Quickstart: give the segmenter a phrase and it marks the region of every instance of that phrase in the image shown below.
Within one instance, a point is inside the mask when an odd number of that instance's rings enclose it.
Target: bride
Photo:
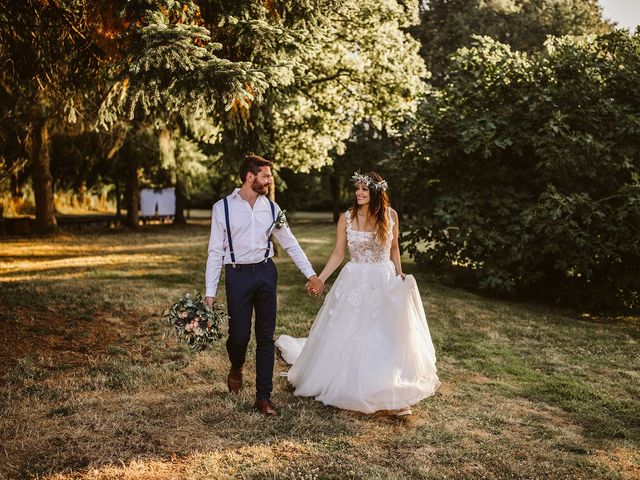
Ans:
[[[287,374],[288,380],[295,388],[295,395],[313,397],[326,405],[368,413],[384,410],[400,415],[410,414],[412,405],[434,394],[440,383],[436,373],[435,353],[421,300],[414,277],[402,273],[398,240],[398,214],[388,206],[387,183],[375,171],[364,175],[354,173],[355,199],[353,206],[338,220],[335,247],[319,277],[324,283],[342,262],[347,246],[351,259],[340,272],[317,315],[307,339],[297,339],[283,334],[275,342],[286,362],[292,365]]]

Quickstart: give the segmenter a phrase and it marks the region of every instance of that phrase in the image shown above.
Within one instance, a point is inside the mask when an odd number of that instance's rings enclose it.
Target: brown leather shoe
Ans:
[[[228,388],[231,393],[238,393],[242,388],[242,369],[237,369],[231,368],[228,374],[227,381]]]
[[[255,406],[263,415],[268,416],[277,416],[278,413],[274,405],[271,400],[256,400]]]

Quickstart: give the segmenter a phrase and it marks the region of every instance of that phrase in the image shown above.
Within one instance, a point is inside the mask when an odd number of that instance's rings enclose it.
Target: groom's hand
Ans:
[[[307,292],[311,295],[319,296],[323,293],[325,286],[321,279],[317,275],[313,275],[308,279],[307,288]]]
[[[205,296],[204,303],[207,305],[211,308],[212,308],[215,301],[215,297],[207,296],[206,298]]]

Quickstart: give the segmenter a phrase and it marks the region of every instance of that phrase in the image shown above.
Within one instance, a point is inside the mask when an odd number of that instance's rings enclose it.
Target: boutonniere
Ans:
[[[280,229],[285,225],[287,225],[286,212],[285,210],[280,210],[282,211],[279,211],[276,217],[269,230],[268,235],[271,235],[274,229]]]

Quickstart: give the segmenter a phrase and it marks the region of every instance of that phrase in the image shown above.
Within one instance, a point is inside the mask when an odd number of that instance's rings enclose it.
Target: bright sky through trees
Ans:
[[[604,17],[617,22],[619,26],[627,28],[634,32],[640,21],[640,1],[636,0],[600,0],[604,13]]]

